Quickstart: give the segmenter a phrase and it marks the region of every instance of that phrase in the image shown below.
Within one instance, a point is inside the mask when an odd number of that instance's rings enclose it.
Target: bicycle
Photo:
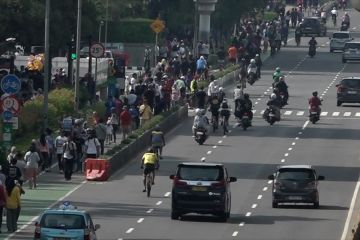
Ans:
[[[223,133],[225,136],[227,132],[228,134],[228,127],[229,123],[228,118],[227,118],[224,116],[222,116],[222,120],[221,121],[223,128]]]
[[[149,171],[145,176],[145,182],[147,197],[151,197],[150,196],[153,180],[153,173],[154,175],[153,171]]]
[[[218,116],[217,116],[213,114],[212,113],[212,117],[211,121],[213,130],[214,133],[218,128],[218,123],[219,125],[218,121],[219,122]]]
[[[152,147],[154,150],[157,156],[157,160],[155,164],[155,169],[156,169],[158,170],[160,166],[159,159],[162,158],[160,154],[160,149],[163,147],[157,146],[152,146]]]

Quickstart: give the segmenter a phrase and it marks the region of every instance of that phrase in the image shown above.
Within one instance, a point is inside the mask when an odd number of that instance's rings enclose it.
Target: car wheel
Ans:
[[[342,102],[341,101],[337,101],[337,106],[341,106],[342,104]]]
[[[314,209],[318,209],[319,207],[319,202],[318,201],[313,203],[313,207]]]
[[[343,58],[342,61],[342,63],[346,63],[347,60]]]
[[[278,203],[277,202],[273,200],[272,203],[272,207],[274,208],[278,208]]]
[[[333,53],[335,51],[332,49],[330,49],[330,53]]]
[[[229,217],[228,218],[229,214],[230,213],[222,212],[224,213],[221,213],[217,216],[219,216],[219,220],[222,222],[227,222],[227,220]]]
[[[172,210],[171,213],[171,219],[174,220],[178,220],[179,216],[180,218],[180,213],[176,211]]]

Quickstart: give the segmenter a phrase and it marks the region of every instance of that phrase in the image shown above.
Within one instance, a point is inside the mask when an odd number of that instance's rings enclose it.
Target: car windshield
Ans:
[[[345,45],[345,49],[358,49],[359,51],[360,47],[360,44],[358,43],[348,43]]]
[[[308,169],[280,169],[277,176],[277,179],[284,180],[315,180],[315,176],[312,170]]]
[[[223,172],[221,167],[215,166],[182,166],[181,168],[180,166],[178,173],[178,177],[183,180],[202,181],[200,180],[207,181],[218,181],[222,179],[223,177]]]
[[[318,20],[316,19],[304,19],[303,22],[304,25],[316,25],[318,22]]]
[[[84,229],[85,227],[85,221],[84,216],[75,214],[63,214],[47,213],[49,214],[44,214],[42,218],[41,219],[40,226],[46,228],[69,229]]]
[[[349,39],[350,37],[348,33],[334,33],[333,36],[333,38],[340,39]]]
[[[360,79],[344,79],[343,81],[342,79],[341,85],[345,86],[349,88],[360,88]]]

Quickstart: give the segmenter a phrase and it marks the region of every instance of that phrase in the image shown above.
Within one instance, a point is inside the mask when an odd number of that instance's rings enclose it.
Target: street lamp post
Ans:
[[[218,0],[194,0],[196,8],[197,13],[198,11],[199,17],[198,36],[198,40],[204,42],[208,42],[209,41],[210,33],[210,17],[211,13],[215,11],[215,6]]]
[[[79,84],[79,80],[80,60],[80,50],[81,30],[81,16],[82,4],[82,0],[78,0],[77,17],[77,28],[76,47],[76,67],[75,86],[75,111],[78,112],[79,108]]]
[[[44,108],[43,106],[44,114],[44,130],[48,125],[48,102],[49,80],[50,76],[49,72],[50,68],[49,40],[49,31],[50,17],[49,19],[50,11],[50,0],[46,0],[45,15],[45,45],[44,43],[45,50],[45,54],[44,79]]]
[[[98,42],[101,43],[101,30],[104,23],[103,21],[100,21],[99,27],[99,31]],[[95,74],[94,79],[96,85],[97,79],[97,74],[98,76],[97,70],[98,60],[96,57],[95,62]]]
[[[106,9],[105,24],[105,36],[104,43],[105,51],[107,47],[106,44],[107,46],[107,42],[108,26],[108,18],[109,12],[108,14],[109,6],[109,0],[107,0],[106,3]]]

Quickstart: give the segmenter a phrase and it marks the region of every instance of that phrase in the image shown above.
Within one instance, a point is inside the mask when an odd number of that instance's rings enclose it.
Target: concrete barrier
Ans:
[[[151,130],[148,130],[141,136],[134,141],[123,148],[108,159],[111,165],[110,174],[112,174],[118,170],[124,165],[141,152],[145,150],[146,148],[150,146]],[[185,119],[188,117],[188,107],[184,106],[166,118],[163,122],[159,123],[160,126],[163,132],[166,134]]]

